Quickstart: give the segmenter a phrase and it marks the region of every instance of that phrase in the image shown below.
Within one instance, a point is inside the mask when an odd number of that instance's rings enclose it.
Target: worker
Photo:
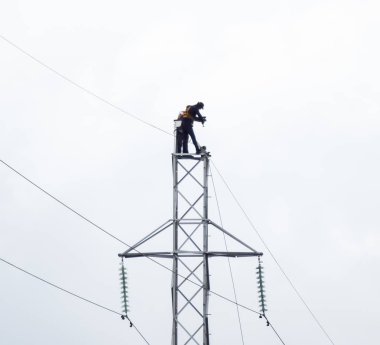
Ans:
[[[185,111],[180,113],[178,119],[182,121],[181,125],[177,131],[177,152],[181,153],[181,146],[183,153],[188,153],[188,140],[190,135],[190,139],[191,138],[196,150],[196,154],[200,154],[201,151],[196,139],[193,129],[193,121],[201,122],[203,125],[207,118],[201,115],[200,110],[204,108],[204,104],[201,102],[196,103],[198,104],[187,106]]]

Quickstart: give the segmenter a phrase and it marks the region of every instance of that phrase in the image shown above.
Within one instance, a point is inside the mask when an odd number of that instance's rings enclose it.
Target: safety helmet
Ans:
[[[200,102],[198,102],[196,106],[198,107],[196,108],[203,109],[204,107],[204,103]]]

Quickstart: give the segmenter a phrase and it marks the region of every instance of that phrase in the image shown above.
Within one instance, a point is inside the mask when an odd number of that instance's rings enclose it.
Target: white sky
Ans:
[[[0,34],[66,76],[118,106],[170,132],[173,120],[186,104],[205,102],[206,127],[194,126],[199,141],[210,149],[213,159],[275,255],[337,345],[380,344],[379,211],[380,87],[379,2],[373,1],[182,1],[31,1],[1,0]],[[171,137],[141,123],[77,89],[0,39],[0,158],[98,224],[131,244],[171,217]],[[90,299],[119,311],[118,254],[125,248],[69,212],[1,164],[0,169],[0,257]],[[0,332],[2,344],[144,344],[135,332],[117,317],[73,298],[35,280],[0,262]],[[292,290],[216,175],[215,178],[225,227],[264,253],[269,317],[287,344],[298,345],[330,344]],[[141,258],[129,266],[131,317],[152,345],[170,343],[170,273]],[[241,344],[235,307],[212,296],[210,310],[211,343],[219,345]],[[233,260],[239,301],[258,310],[254,272],[255,262]],[[241,311],[245,344],[280,344],[273,334],[255,315]],[[226,262],[213,265],[212,289],[232,298]],[[215,205],[211,206],[212,217],[217,221]]]

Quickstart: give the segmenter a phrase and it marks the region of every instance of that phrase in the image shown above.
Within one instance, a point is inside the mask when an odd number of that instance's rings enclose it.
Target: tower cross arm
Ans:
[[[256,253],[255,257],[256,256],[260,256],[263,255],[263,254],[257,251],[241,240],[223,228],[217,224],[210,220],[208,222],[222,232],[234,240],[254,253]]]
[[[129,247],[125,252],[118,255],[120,257],[126,257],[126,254],[131,253],[129,252],[134,251],[139,247],[146,242],[150,240],[161,233],[165,230],[172,226],[173,222],[173,221],[169,219],[169,220],[157,228],[138,242],[132,246]]]
[[[234,257],[236,258],[241,257],[245,257],[262,256],[263,254],[264,253],[253,251],[255,252],[238,252],[230,251],[226,252],[218,251],[210,251],[206,254],[210,257]]]
[[[119,257],[128,258],[146,257],[150,257],[167,258],[172,259],[173,257],[173,253],[171,252],[139,252],[135,253],[122,253],[118,254]]]

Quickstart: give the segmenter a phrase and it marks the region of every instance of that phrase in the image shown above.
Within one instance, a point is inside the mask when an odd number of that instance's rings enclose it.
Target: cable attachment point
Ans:
[[[128,292],[127,277],[127,273],[126,268],[124,265],[124,261],[122,257],[121,265],[120,270],[119,268],[120,274],[119,273],[120,278],[121,288],[122,310],[125,315],[122,316],[122,319],[126,318],[128,319],[127,315],[129,311],[128,298]]]
[[[130,323],[129,327],[133,327],[133,324],[131,320],[125,315],[121,315],[121,319],[123,320],[128,319]]]
[[[258,265],[256,268],[256,272],[258,284],[259,302],[259,304],[262,314],[260,317],[264,316],[265,318],[265,312],[267,311],[266,304],[266,300],[264,282],[264,275],[263,266],[262,266],[260,257],[258,257]]]

